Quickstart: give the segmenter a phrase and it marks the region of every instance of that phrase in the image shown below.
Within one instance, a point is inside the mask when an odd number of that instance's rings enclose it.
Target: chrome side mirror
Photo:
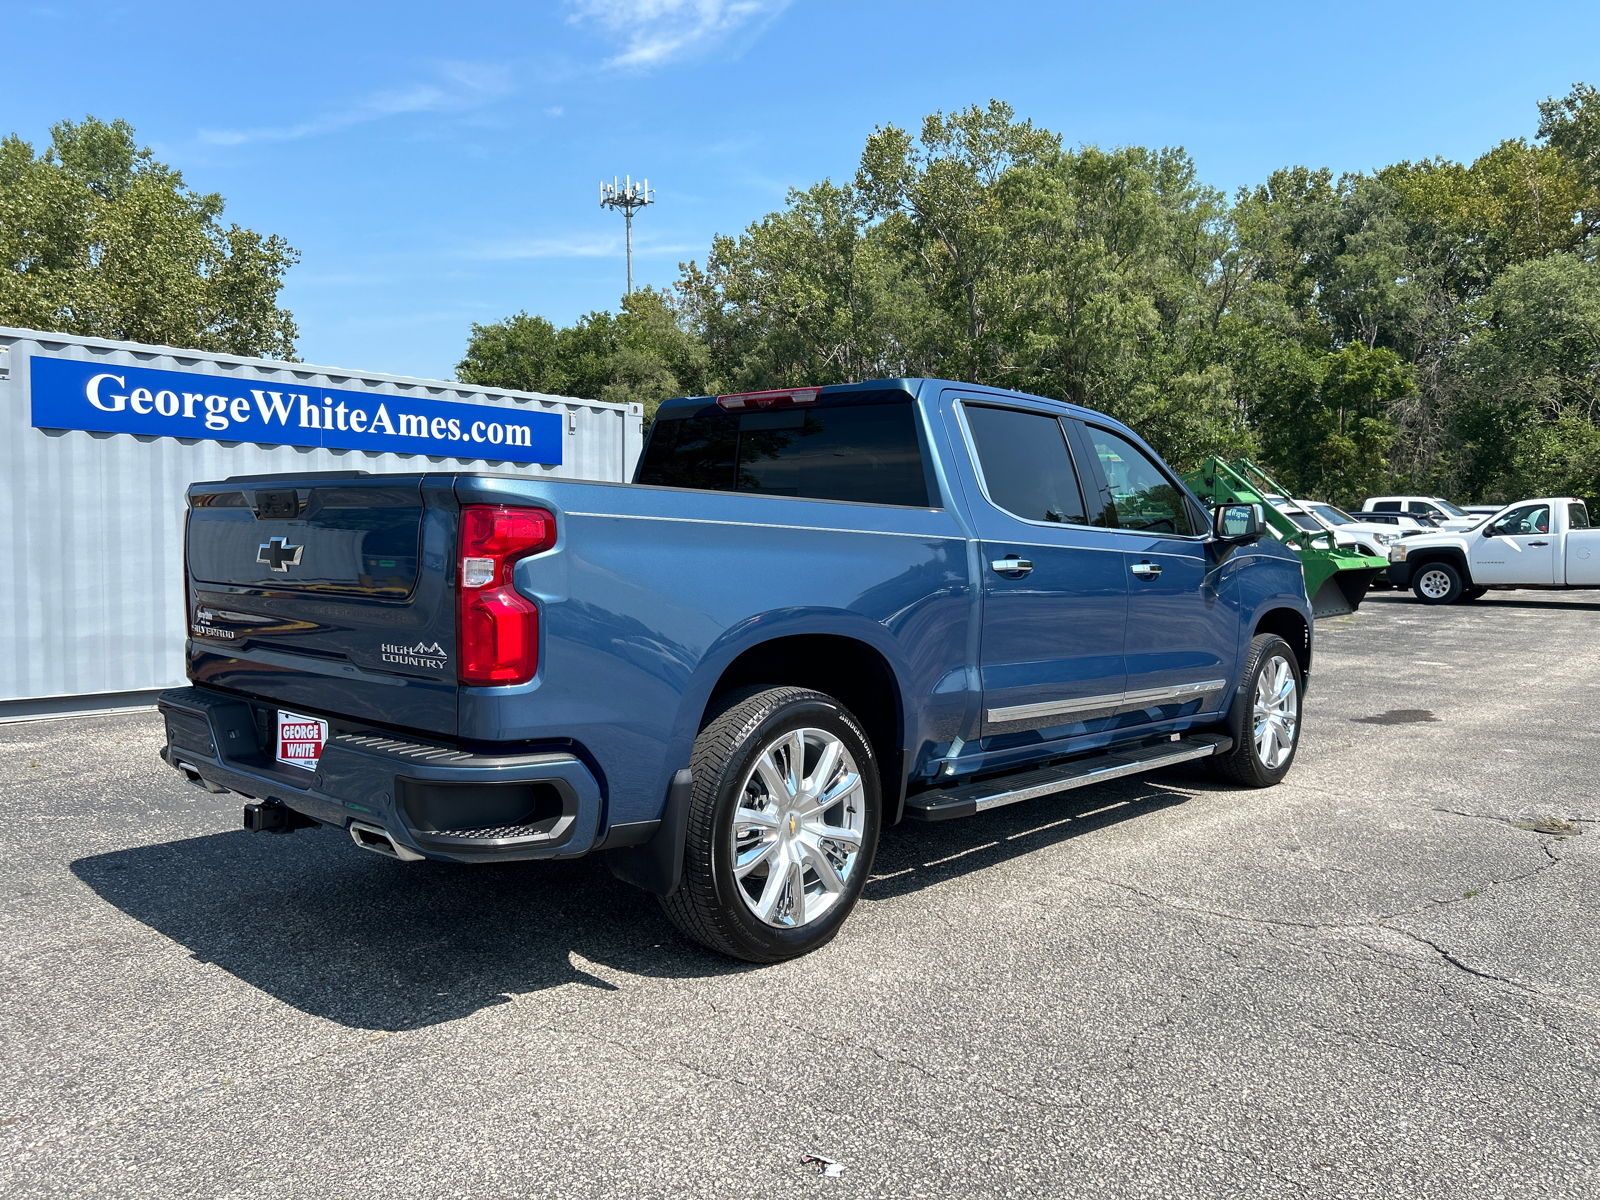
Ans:
[[[1212,515],[1213,530],[1217,540],[1231,544],[1247,544],[1260,539],[1267,531],[1263,507],[1259,504],[1225,504],[1214,507]]]

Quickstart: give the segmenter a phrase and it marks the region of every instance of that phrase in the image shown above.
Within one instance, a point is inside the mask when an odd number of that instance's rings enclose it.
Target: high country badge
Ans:
[[[426,644],[420,642],[414,646],[405,646],[386,643],[380,645],[381,657],[384,662],[399,665],[444,670],[448,663],[448,655],[437,643]]]

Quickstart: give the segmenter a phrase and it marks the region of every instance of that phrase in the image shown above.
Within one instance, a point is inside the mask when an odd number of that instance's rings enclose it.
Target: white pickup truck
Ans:
[[[1510,505],[1468,530],[1415,535],[1389,546],[1388,578],[1398,587],[1410,586],[1424,604],[1444,604],[1476,599],[1492,588],[1600,588],[1600,531],[1591,527],[1586,505],[1580,498],[1535,498]]]

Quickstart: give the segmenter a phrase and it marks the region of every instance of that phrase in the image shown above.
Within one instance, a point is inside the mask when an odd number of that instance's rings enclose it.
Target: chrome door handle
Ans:
[[[1161,565],[1145,562],[1132,564],[1131,570],[1134,575],[1144,580],[1154,580],[1160,576],[1162,569]]]
[[[991,561],[990,565],[992,570],[1002,574],[1026,575],[1034,568],[1030,560],[1022,559],[1015,556],[1005,558]]]

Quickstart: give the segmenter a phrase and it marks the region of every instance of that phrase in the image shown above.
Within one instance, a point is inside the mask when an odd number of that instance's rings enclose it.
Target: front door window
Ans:
[[[1545,534],[1549,532],[1549,508],[1546,504],[1515,509],[1495,520],[1489,531],[1490,536],[1515,536]]]
[[[1190,507],[1180,489],[1140,450],[1119,434],[1089,425],[1087,431],[1108,486],[1116,527],[1158,534],[1189,536],[1195,534]]]

